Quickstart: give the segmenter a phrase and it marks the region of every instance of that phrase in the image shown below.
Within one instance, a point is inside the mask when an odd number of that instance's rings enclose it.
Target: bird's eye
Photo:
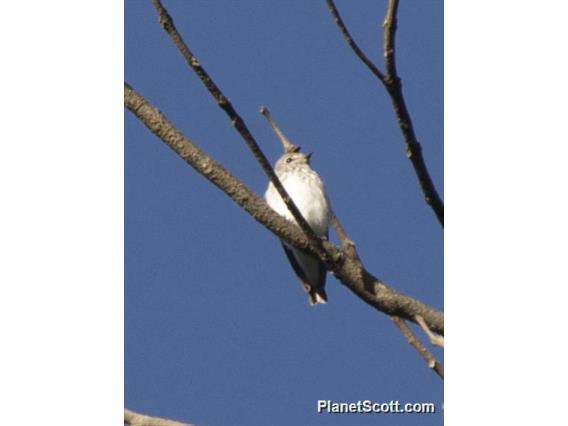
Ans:
[[[292,159],[290,156],[288,159],[287,157],[286,163],[290,163],[292,160]]]

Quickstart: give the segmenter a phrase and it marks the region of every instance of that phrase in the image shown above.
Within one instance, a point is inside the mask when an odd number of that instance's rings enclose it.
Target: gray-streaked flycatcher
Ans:
[[[330,216],[328,203],[323,184],[319,176],[310,166],[310,154],[305,154],[298,152],[285,152],[275,165],[275,172],[279,179],[301,213],[316,235],[327,238]],[[324,265],[314,256],[290,246],[286,242],[282,242],[284,250],[295,272],[309,296],[309,304],[326,303],[327,297],[325,290],[326,271]],[[296,223],[292,214],[284,203],[281,197],[273,185],[269,183],[265,198],[270,207],[290,221]]]

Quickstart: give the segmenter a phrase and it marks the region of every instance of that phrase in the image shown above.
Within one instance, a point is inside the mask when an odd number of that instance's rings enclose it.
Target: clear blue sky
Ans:
[[[126,110],[125,115],[125,293],[125,404],[129,409],[204,425],[236,424],[243,425],[433,425],[442,423],[442,415],[317,415],[316,406],[318,398],[346,402],[368,399],[377,402],[435,402],[439,410],[443,399],[443,384],[409,345],[388,318],[365,304],[329,275],[327,289],[329,304],[311,309],[277,239],[186,164]],[[312,163],[325,182],[333,206],[354,241],[367,268],[397,289],[443,310],[443,232],[423,198],[403,148],[402,138],[385,90],[343,42],[323,1],[163,1],[194,53],[240,113],[273,163],[282,150],[257,107],[266,104],[288,137],[307,152],[313,151]],[[179,129],[261,196],[266,188],[266,177],[224,115],[186,64],[160,26],[150,1],[125,0],[125,80],[168,116]],[[397,58],[407,102],[432,178],[443,196],[443,1],[432,0],[401,1],[397,37]],[[386,1],[336,2],[356,41],[382,68],[382,23]],[[433,350],[442,362],[442,351]]]

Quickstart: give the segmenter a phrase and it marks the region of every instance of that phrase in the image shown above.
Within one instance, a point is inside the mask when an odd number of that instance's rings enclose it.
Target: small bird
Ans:
[[[318,174],[311,168],[310,163],[311,154],[304,154],[299,152],[299,148],[289,142],[277,128],[275,124],[270,118],[268,110],[260,110],[269,119],[284,147],[284,153],[276,163],[274,170],[284,187],[304,218],[317,236],[327,239],[330,219],[330,209],[323,183]],[[317,257],[295,248],[282,240],[283,248],[295,272],[309,296],[310,305],[327,302],[327,296],[325,291],[326,269]],[[271,208],[290,221],[297,223],[272,183],[269,183],[265,196],[266,201]]]
[[[290,152],[284,154],[277,162],[275,166],[275,172],[302,215],[317,236],[327,238],[329,223],[329,207],[323,184],[319,176],[310,166],[310,160],[311,154],[305,154],[298,152]],[[284,250],[296,274],[300,280],[309,296],[310,305],[327,302],[327,296],[325,292],[326,270],[323,264],[314,256],[290,246],[286,242],[282,242]],[[285,218],[295,223],[296,221],[274,186],[269,183],[265,198],[270,207]]]

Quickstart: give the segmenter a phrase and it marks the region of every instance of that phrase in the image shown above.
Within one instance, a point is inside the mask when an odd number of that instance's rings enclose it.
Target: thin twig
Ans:
[[[385,76],[379,69],[365,54],[359,47],[352,37],[342,19],[333,1],[331,0],[326,0],[327,5],[332,16],[347,43],[359,58],[379,80],[385,83]]]
[[[397,20],[398,0],[391,0],[388,4],[385,18],[383,22],[384,34],[384,45],[383,50],[386,73],[387,75],[387,79],[393,79],[397,74],[395,56],[395,38],[397,26]],[[382,82],[388,84],[383,79]]]
[[[423,345],[413,333],[409,326],[408,326],[404,320],[396,316],[391,316],[391,319],[400,330],[406,338],[409,343],[419,354],[426,362],[429,368],[430,368],[443,379],[444,377],[444,372],[443,365],[439,363],[427,349]]]
[[[335,213],[332,208],[331,215],[331,219],[330,221],[333,228],[340,241],[343,251],[355,259],[360,260],[355,244],[348,235],[337,217]]]
[[[422,329],[428,337],[431,343],[432,344],[436,346],[444,347],[444,337],[436,334],[432,332],[421,316],[417,316],[415,321]]]
[[[192,426],[191,424],[185,423],[163,418],[150,416],[137,413],[127,409],[124,409],[124,423],[125,423],[131,426]]]
[[[325,264],[330,262],[329,255],[322,246],[320,238],[313,231],[276,175],[272,167],[243,120],[234,108],[229,100],[222,92],[209,75],[189,48],[175,27],[173,20],[159,0],[151,0],[158,14],[160,23],[163,28],[170,37],[190,67],[196,74],[213,97],[219,106],[228,116],[232,124],[241,136],[259,164],[282,198],[285,204],[295,219],[298,225],[306,235]]]
[[[431,206],[440,224],[444,226],[444,205],[435,187],[425,163],[422,153],[422,148],[415,135],[411,118],[404,99],[401,82],[396,70],[395,53],[395,38],[398,0],[389,0],[387,11],[383,25],[384,29],[384,53],[386,74],[380,71],[376,65],[365,55],[351,36],[336,7],[333,0],[326,0],[328,8],[344,39],[357,56],[381,82],[385,87],[390,98],[400,128],[404,138],[406,155],[413,167],[427,204]]]
[[[266,106],[260,106],[259,111],[268,121],[277,137],[280,141],[283,147],[284,153],[294,153],[300,151],[300,147],[292,143],[285,135],[281,130],[277,124],[273,119],[269,110]]]
[[[124,104],[145,126],[171,148],[188,164],[220,189],[255,219],[279,238],[298,248],[317,255],[305,234],[294,224],[278,214],[253,192],[218,163],[202,151],[179,131],[164,115],[125,82]],[[418,314],[424,319],[432,331],[444,335],[444,314],[418,301],[398,292],[366,270],[359,259],[343,255],[343,251],[327,241],[321,244],[332,259],[329,268],[339,281],[366,303],[385,314],[399,316],[414,322]]]

